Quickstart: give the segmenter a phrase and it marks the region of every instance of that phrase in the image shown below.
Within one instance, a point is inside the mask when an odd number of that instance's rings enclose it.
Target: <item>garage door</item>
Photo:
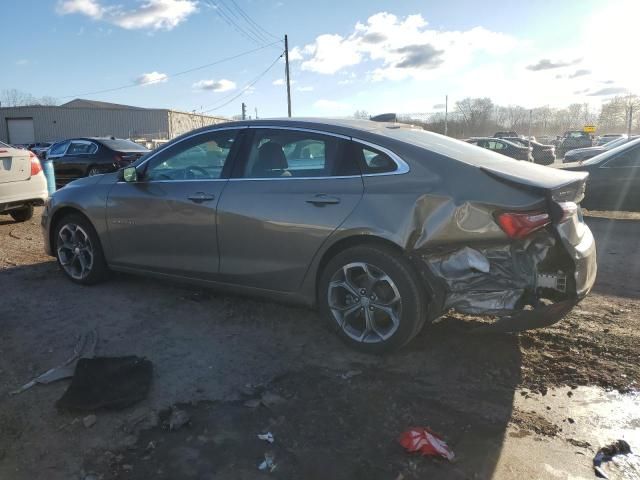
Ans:
[[[7,119],[9,138],[9,143],[14,145],[29,144],[35,142],[33,118],[23,118],[21,119]]]

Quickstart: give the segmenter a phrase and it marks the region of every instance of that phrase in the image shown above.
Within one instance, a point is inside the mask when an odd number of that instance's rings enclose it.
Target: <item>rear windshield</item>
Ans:
[[[137,152],[146,153],[150,151],[147,148],[127,139],[100,139],[99,141],[104,145],[109,148],[115,151],[126,152]]]

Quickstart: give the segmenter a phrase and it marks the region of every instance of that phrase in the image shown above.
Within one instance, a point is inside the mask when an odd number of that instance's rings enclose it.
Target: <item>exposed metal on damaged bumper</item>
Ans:
[[[475,315],[495,315],[500,317],[495,323],[480,327],[477,331],[515,332],[552,325],[562,319],[591,289],[595,281],[597,268],[595,242],[588,227],[581,223],[579,238],[568,236],[574,229],[559,230],[557,236],[548,231],[542,231],[528,239],[504,245],[473,248],[467,246],[445,253],[420,254],[421,262],[426,268],[432,289],[437,290],[438,308],[440,314],[450,309],[463,313]],[[543,298],[555,303],[543,302]]]

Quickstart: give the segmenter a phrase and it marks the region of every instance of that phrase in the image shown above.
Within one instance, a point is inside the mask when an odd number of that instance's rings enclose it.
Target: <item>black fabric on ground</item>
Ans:
[[[122,409],[143,400],[148,394],[150,387],[153,367],[151,361],[137,356],[127,356],[125,357],[100,357],[88,359],[83,358],[78,361],[71,383],[63,395],[56,403],[57,409],[68,410],[93,411],[99,409]]]

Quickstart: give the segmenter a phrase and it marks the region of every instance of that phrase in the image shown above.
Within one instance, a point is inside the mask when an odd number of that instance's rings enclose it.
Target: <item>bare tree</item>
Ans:
[[[37,105],[57,105],[57,99],[50,96],[46,96],[39,98],[33,96],[32,94],[15,89],[4,89],[0,94],[0,102],[1,106],[6,107],[28,106]]]
[[[359,119],[369,119],[370,117],[369,113],[365,110],[356,110],[353,115],[354,118]]]

